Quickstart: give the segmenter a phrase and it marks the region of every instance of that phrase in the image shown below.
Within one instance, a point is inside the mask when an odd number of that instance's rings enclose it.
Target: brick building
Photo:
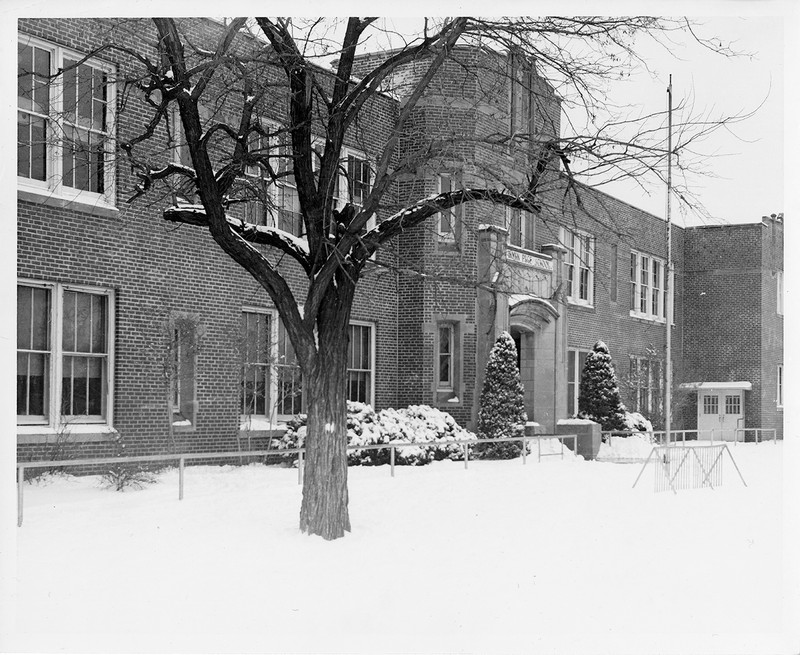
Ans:
[[[303,410],[302,386],[288,341],[268,296],[199,229],[166,225],[161,214],[168,198],[156,194],[127,204],[137,178],[108,145],[140,133],[148,116],[144,101],[121,82],[137,64],[123,49],[104,49],[52,86],[44,78],[110,42],[135,50],[152,49],[156,37],[148,22],[95,19],[24,19],[19,22],[18,160],[17,433],[19,458],[46,458],[74,446],[87,456],[109,454],[116,434],[124,439],[128,452],[201,451],[263,447],[284,421]],[[467,426],[474,423],[485,360],[497,334],[508,328],[518,345],[528,414],[548,430],[577,409],[577,382],[585,354],[599,338],[611,347],[626,404],[658,421],[663,407],[666,251],[663,220],[598,191],[583,187],[581,207],[556,202],[534,215],[482,202],[471,202],[405,233],[382,253],[359,285],[351,322],[347,397],[379,408],[420,403],[441,407]],[[742,382],[744,425],[780,428],[782,381],[782,224],[773,219],[758,225],[674,230],[675,299],[674,364],[677,382]],[[453,147],[398,180],[375,219],[380,221],[398,206],[454,187],[520,184],[530,168],[533,146],[506,139],[494,142],[485,135],[560,134],[560,105],[554,93],[525,62],[464,48],[433,80],[411,118],[398,157],[415,158],[433,138],[446,139]],[[403,69],[387,90],[372,97],[346,144],[339,187],[355,203],[370,189],[372,166],[392,132],[406,92],[419,74],[418,62]],[[264,188],[273,210],[257,196],[233,209],[248,220],[299,233],[298,201],[290,180],[268,186],[255,171],[251,186]],[[150,156],[181,162],[181,134],[157,128]],[[216,37],[221,26],[213,21],[185,21],[195,44]],[[280,124],[284,96],[262,110],[265,123]],[[686,404],[679,415],[687,428],[698,422],[694,407]],[[549,177],[552,198],[562,198],[563,181],[556,172]],[[303,288],[302,271],[287,269],[294,288]],[[359,58],[364,67],[382,54]],[[209,120],[225,106],[208,107]],[[412,265],[426,275],[404,273]]]

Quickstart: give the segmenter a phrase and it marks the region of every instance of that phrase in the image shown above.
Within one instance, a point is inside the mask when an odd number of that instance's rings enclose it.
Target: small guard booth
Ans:
[[[698,440],[721,441],[735,441],[737,437],[736,430],[746,427],[745,420],[745,392],[752,390],[752,383],[747,381],[731,381],[727,382],[705,382],[683,383],[680,388],[687,391],[697,391],[697,420]]]

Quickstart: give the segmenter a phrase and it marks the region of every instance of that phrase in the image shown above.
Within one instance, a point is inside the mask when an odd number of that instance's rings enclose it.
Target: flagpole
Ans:
[[[673,266],[672,255],[671,195],[672,179],[672,77],[670,73],[667,91],[668,113],[668,138],[667,171],[666,216],[667,263],[665,280],[666,324],[666,346],[665,350],[666,364],[664,410],[665,408],[665,440],[666,446],[670,446],[671,436],[671,429],[672,363],[672,339],[673,307],[672,298],[673,294],[672,283]]]

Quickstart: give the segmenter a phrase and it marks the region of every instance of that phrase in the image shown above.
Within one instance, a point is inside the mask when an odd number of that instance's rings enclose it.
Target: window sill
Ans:
[[[436,251],[451,254],[455,254],[460,253],[461,249],[459,244],[457,241],[450,239],[445,239],[441,237],[437,239],[436,246]]]
[[[630,311],[629,314],[630,317],[641,321],[645,321],[651,323],[666,324],[666,319],[662,318]]]
[[[101,200],[77,197],[72,198],[56,195],[48,191],[29,188],[18,188],[17,192],[18,200],[26,201],[39,204],[66,209],[70,209],[98,216],[111,218],[119,216],[119,211],[116,207]]]
[[[35,425],[17,426],[17,445],[47,444],[56,442],[60,440],[78,443],[103,442],[113,441],[118,434],[113,427],[103,424],[74,424],[63,430],[57,430],[51,427]]]
[[[526,254],[531,254],[541,256],[542,253],[537,252],[535,249],[531,249],[521,246],[513,244],[509,242],[507,245],[508,248],[515,251]]]
[[[570,308],[576,308],[588,311],[595,311],[595,307],[593,304],[583,301],[575,300],[567,297],[567,301]]]

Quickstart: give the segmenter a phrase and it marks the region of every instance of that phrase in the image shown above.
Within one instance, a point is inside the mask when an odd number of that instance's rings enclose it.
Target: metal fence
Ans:
[[[244,458],[265,458],[272,456],[298,455],[298,484],[302,484],[303,479],[305,448],[273,449],[263,450],[190,453],[163,455],[76,459],[49,461],[21,462],[17,463],[17,493],[18,527],[22,525],[24,504],[24,485],[25,471],[29,469],[131,464],[142,463],[177,462],[179,475],[178,499],[182,501],[184,494],[185,465],[187,461],[198,460],[214,460]],[[522,463],[526,465],[528,452],[527,443],[533,440],[538,442],[538,462],[543,457],[553,455],[564,457],[564,440],[571,439],[573,444],[572,453],[577,451],[577,434],[565,435],[539,435],[489,439],[480,439],[422,442],[394,442],[385,444],[351,445],[347,447],[347,451],[360,450],[375,450],[390,449],[390,476],[395,477],[395,452],[399,448],[457,445],[462,446],[464,467],[468,468],[470,446],[482,443],[515,442],[521,441],[523,445],[521,455]],[[561,443],[561,453],[541,453],[541,443],[542,439],[558,439]]]
[[[655,446],[645,462],[633,485],[635,487],[650,462],[654,463],[654,491],[658,492],[670,489],[675,493],[680,489],[716,488],[723,483],[723,455],[727,452],[743,484],[747,485],[726,443],[694,445],[675,444],[668,446]]]
[[[677,443],[685,444],[687,441],[714,442],[725,442],[732,441],[723,438],[725,434],[731,434],[730,430],[724,431],[719,429],[705,430],[671,430],[670,444]],[[777,430],[762,428],[738,428],[733,431],[734,438],[732,440],[735,446],[739,441],[759,443],[768,440],[777,443]],[[666,431],[660,431],[647,432],[640,430],[618,431],[602,431],[603,437],[619,436],[623,437],[641,434],[650,436],[655,444],[664,445],[666,441]]]

